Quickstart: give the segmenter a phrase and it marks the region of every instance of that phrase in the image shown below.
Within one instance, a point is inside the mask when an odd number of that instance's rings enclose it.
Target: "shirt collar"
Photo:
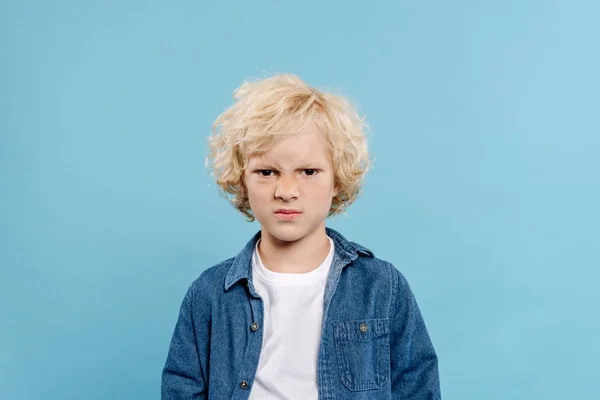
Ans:
[[[247,243],[237,256],[233,260],[225,279],[225,291],[229,290],[234,284],[243,279],[251,282],[251,266],[252,254],[257,243],[261,236],[261,232],[259,230]],[[352,261],[358,257],[358,253],[362,253],[372,258],[375,255],[369,249],[359,244],[349,241],[340,233],[330,228],[326,228],[326,234],[334,241],[335,247],[334,259],[339,258],[346,264]]]

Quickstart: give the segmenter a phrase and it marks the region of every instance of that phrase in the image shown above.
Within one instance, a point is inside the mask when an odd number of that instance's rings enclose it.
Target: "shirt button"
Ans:
[[[366,323],[362,323],[359,328],[362,333],[364,333],[368,331],[368,329],[369,329],[367,324]]]
[[[248,382],[244,380],[243,379],[240,383],[240,387],[243,389],[247,389],[248,385]]]
[[[259,324],[255,322],[251,324],[251,330],[253,331],[257,331],[259,328]]]

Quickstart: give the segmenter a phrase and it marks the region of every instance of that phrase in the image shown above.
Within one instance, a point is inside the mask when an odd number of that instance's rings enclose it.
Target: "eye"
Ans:
[[[271,175],[275,172],[272,170],[265,169],[261,170],[254,171],[257,173],[261,176],[266,177],[272,176]]]
[[[304,172],[307,176],[313,176],[317,174],[318,172],[318,170],[314,169],[305,169]]]

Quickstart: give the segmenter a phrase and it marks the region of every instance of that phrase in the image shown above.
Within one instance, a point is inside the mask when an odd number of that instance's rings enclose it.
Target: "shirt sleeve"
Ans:
[[[208,328],[208,311],[206,305],[201,304],[194,304],[194,299],[192,287],[190,286],[181,305],[179,315],[171,341],[167,358],[162,374],[161,395],[161,400],[176,400],[207,399],[206,383],[201,358],[206,340],[205,335],[197,335],[195,327],[196,325]],[[193,313],[193,305],[198,311]],[[201,319],[201,321],[194,320]]]
[[[437,357],[415,298],[406,280],[398,270],[392,266],[392,297],[390,321],[391,377],[391,385],[393,397],[409,400],[440,400],[441,398]]]

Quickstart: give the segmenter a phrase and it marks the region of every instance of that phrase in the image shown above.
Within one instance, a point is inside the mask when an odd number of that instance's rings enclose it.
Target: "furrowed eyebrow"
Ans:
[[[271,170],[280,171],[283,169],[281,166],[274,162],[268,160],[254,159],[249,166],[253,170],[267,169]],[[312,169],[326,169],[326,166],[324,165],[322,160],[309,160],[297,163],[293,170]]]
[[[259,166],[252,169],[252,170],[256,171],[265,170],[270,170],[276,172],[280,172],[280,169],[275,167],[269,166]],[[294,171],[313,170],[323,170],[323,168],[318,166],[300,166],[302,167],[295,168]]]
[[[299,169],[322,169],[322,167],[318,164],[314,163],[316,164],[312,164],[304,165],[298,168]]]

